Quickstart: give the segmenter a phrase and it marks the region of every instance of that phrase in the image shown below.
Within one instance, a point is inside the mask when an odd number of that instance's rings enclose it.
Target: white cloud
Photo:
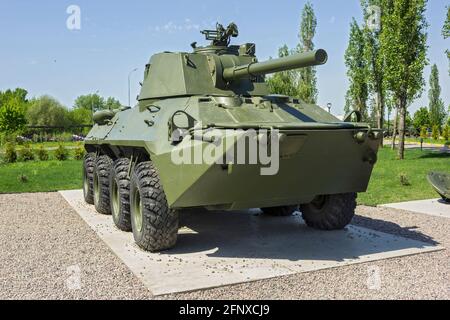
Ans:
[[[191,19],[187,18],[182,21],[181,23],[170,21],[162,25],[159,25],[148,28],[152,31],[159,32],[172,33],[179,32],[183,32],[195,30],[200,30],[200,25],[201,24],[193,22]]]

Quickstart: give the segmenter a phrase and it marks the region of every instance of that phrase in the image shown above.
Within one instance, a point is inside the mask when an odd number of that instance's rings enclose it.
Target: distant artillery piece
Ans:
[[[445,173],[431,172],[430,172],[427,177],[428,181],[445,202],[450,204],[450,174]]]

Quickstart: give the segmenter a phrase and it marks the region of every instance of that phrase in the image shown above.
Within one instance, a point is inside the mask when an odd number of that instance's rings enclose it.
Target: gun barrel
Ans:
[[[296,54],[281,58],[261,62],[257,62],[239,66],[225,68],[223,72],[223,78],[228,81],[244,78],[251,76],[257,76],[290,70],[294,69],[307,67],[325,64],[328,58],[326,51],[322,49]]]

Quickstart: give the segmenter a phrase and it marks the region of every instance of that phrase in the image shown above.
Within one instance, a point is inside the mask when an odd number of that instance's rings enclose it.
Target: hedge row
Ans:
[[[12,143],[7,143],[4,148],[4,153],[1,158],[2,162],[7,163],[13,163],[19,161],[24,161],[22,162],[38,160],[41,161],[45,161],[50,160],[50,155],[52,152],[52,158],[59,161],[63,161],[67,160],[71,158],[71,153],[69,149],[65,147],[61,144],[55,150],[51,152],[42,146],[36,149],[33,149],[30,144],[26,144],[19,150],[16,149],[16,145]],[[73,159],[78,160],[84,159],[85,152],[84,147],[80,145],[74,149],[73,155]]]

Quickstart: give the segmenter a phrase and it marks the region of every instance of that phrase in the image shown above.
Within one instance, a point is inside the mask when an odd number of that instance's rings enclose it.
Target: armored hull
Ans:
[[[290,102],[280,102],[271,97],[271,107],[259,108],[253,103],[245,103],[237,107],[226,108],[217,105],[214,98],[202,96],[194,96],[186,98],[172,98],[151,102],[157,112],[150,111],[144,107],[138,107],[118,113],[110,123],[102,126],[96,125],[87,137],[86,148],[90,151],[94,151],[98,148],[105,150],[115,158],[131,153],[135,147],[148,154],[158,170],[170,207],[181,208],[205,206],[226,209],[239,209],[259,207],[270,207],[292,204],[309,203],[316,195],[366,191],[374,163],[374,156],[378,149],[379,141],[371,136],[367,125],[342,122],[317,106]],[[195,115],[204,123],[214,124],[209,128],[220,128],[216,130],[236,129],[235,145],[229,146],[223,141],[223,153],[216,155],[219,160],[229,148],[235,148],[238,140],[246,138],[245,134],[248,129],[274,128],[287,137],[280,142],[279,169],[274,175],[261,175],[261,169],[269,167],[261,164],[201,163],[194,164],[194,153],[199,149],[204,151],[211,142],[198,139],[185,139],[177,145],[173,144],[166,124],[177,110],[183,110],[189,114]],[[173,160],[174,153],[180,154],[179,148],[192,149],[181,153],[191,154],[190,161],[180,163]],[[356,139],[357,134],[362,132],[368,137],[362,142]],[[255,118],[261,118],[265,121],[248,121]],[[148,126],[153,122],[165,124]]]
[[[84,166],[84,188],[86,201],[95,204],[100,212],[113,214],[114,222],[123,230],[132,230],[139,245],[145,249],[155,251],[167,249],[175,245],[178,214],[183,208],[204,207],[209,209],[232,210],[259,207],[269,214],[290,214],[300,205],[308,225],[322,229],[338,229],[349,223],[354,213],[356,193],[365,192],[375,163],[382,133],[359,121],[356,111],[357,122],[341,121],[317,105],[307,104],[295,97],[271,95],[264,80],[264,74],[323,64],[327,61],[326,51],[320,50],[261,63],[254,56],[255,45],[229,46],[229,37],[237,35],[237,28],[232,24],[226,29],[219,25],[216,31],[205,31],[206,37],[214,42],[208,47],[195,48],[193,53],[161,53],[152,57],[146,67],[142,88],[136,107],[98,113],[95,117],[96,123],[86,139],[85,147],[88,153]]]

